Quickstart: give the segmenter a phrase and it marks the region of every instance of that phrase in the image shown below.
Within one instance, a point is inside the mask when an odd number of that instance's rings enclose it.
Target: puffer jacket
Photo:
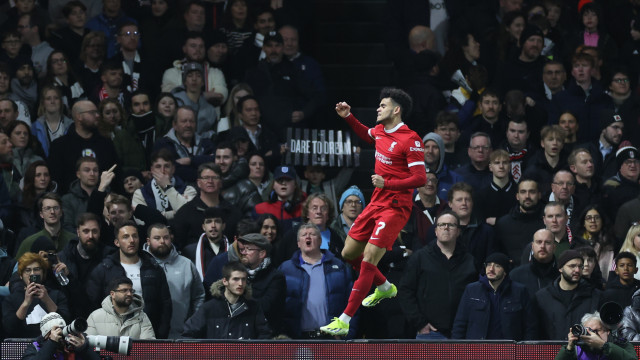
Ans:
[[[224,190],[222,194],[223,198],[232,204],[243,213],[245,217],[250,217],[256,205],[263,202],[257,187],[248,179],[241,179],[232,186]]]
[[[630,341],[640,341],[640,290],[637,290],[632,297],[632,304],[624,309],[621,330],[623,337]]]
[[[102,302],[102,307],[92,312],[87,320],[88,327],[86,333],[90,335],[119,336],[129,336],[135,339],[155,339],[155,334],[151,323],[148,317],[143,310],[144,306],[144,302],[141,296],[137,294],[133,294],[133,301],[128,310],[123,314],[118,314],[115,310],[110,296],[105,297]]]
[[[102,302],[102,308],[92,312],[87,321],[87,335],[93,335],[120,336],[129,336],[135,339],[155,339],[156,336],[148,316],[142,310],[144,307],[144,301],[141,296],[137,294],[133,294],[133,302],[129,306],[129,310],[122,315],[117,313],[111,302],[111,296],[106,296]]]

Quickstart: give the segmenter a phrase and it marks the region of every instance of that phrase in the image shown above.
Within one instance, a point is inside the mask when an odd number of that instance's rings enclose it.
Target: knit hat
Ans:
[[[274,180],[278,180],[282,178],[287,178],[291,180],[295,180],[297,178],[296,173],[294,168],[290,166],[280,166],[275,169],[273,178]]]
[[[524,30],[522,32],[519,40],[520,40],[521,47],[527,39],[533,36],[539,36],[543,39],[544,39],[544,35],[542,31],[538,26],[532,25],[531,24],[526,26]]]
[[[45,236],[40,236],[33,242],[30,248],[30,252],[37,253],[40,251],[56,251],[56,247],[52,240],[48,238]]]
[[[123,181],[132,176],[135,177],[140,180],[140,182],[144,184],[145,182],[144,178],[139,170],[135,168],[129,167],[127,167],[123,169],[122,177]]]
[[[263,235],[256,233],[252,233],[243,235],[238,238],[239,241],[244,243],[253,244],[264,250],[265,250],[269,253],[272,246],[270,242]]]
[[[580,252],[577,251],[572,249],[571,249],[564,251],[560,256],[557,262],[558,268],[560,269],[568,262],[574,259],[581,259],[583,258]]]
[[[494,263],[499,265],[503,267],[507,273],[509,270],[510,265],[510,261],[509,259],[505,254],[497,252],[494,252],[485,259],[485,264]]]
[[[354,195],[359,197],[362,203],[363,208],[365,205],[365,200],[364,196],[362,192],[356,185],[352,186],[342,193],[339,202],[340,209],[342,209],[344,203],[347,198],[348,197]]]
[[[600,117],[601,129],[604,129],[609,126],[616,122],[618,122],[622,123],[622,119],[621,115],[617,113],[613,110],[607,109],[600,111]]]
[[[196,62],[188,62],[182,65],[182,82],[184,83],[186,80],[188,74],[193,71],[199,71],[202,77],[204,73],[204,71],[202,65]]]
[[[635,159],[640,160],[638,149],[632,146],[626,146],[624,147],[619,149],[616,153],[616,161],[618,169],[622,166],[625,161],[629,159]]]
[[[47,314],[41,319],[40,326],[41,335],[44,337],[51,331],[54,326],[65,327],[66,323],[62,316],[54,312],[52,312]]]

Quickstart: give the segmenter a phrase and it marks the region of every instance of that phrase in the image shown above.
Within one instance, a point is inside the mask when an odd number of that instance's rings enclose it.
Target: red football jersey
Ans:
[[[375,188],[371,200],[371,204],[381,206],[389,206],[396,207],[401,206],[412,207],[412,194],[415,187],[400,188],[396,190],[392,190],[387,187],[387,183],[391,180],[401,180],[411,177],[410,167],[420,166],[424,173],[424,152],[422,140],[416,133],[403,123],[399,123],[394,129],[386,130],[382,124],[379,124],[375,127],[369,129],[369,134],[375,142],[375,174],[382,176],[385,180],[385,188]]]

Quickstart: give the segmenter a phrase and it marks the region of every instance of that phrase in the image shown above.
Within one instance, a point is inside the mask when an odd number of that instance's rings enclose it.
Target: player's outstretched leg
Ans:
[[[376,272],[380,273],[376,266],[363,260],[362,260],[359,279],[354,284],[349,298],[347,306],[342,315],[338,318],[336,318],[329,324],[320,328],[320,330],[328,334],[342,336],[347,334],[349,330],[349,322],[368,293],[373,283]]]

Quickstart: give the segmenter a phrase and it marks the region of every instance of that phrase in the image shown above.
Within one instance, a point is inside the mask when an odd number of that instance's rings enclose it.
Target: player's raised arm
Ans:
[[[349,125],[358,136],[365,141],[372,144],[375,142],[371,136],[369,132],[369,128],[364,125],[351,114],[351,107],[345,102],[338,102],[336,105],[336,112],[340,117],[344,118]]]

